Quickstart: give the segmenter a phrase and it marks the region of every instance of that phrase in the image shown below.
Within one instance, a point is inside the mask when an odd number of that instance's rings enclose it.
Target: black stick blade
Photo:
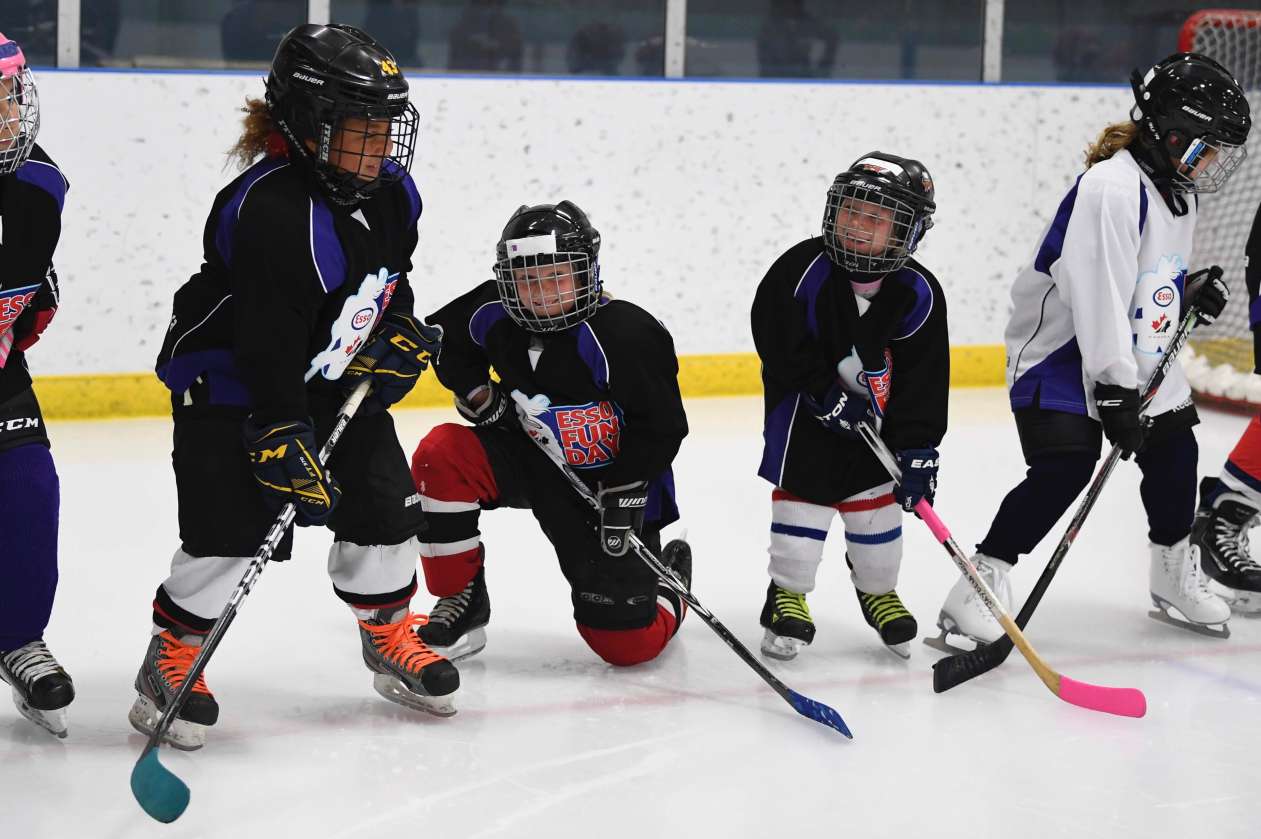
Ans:
[[[953,655],[936,662],[933,666],[933,684],[934,692],[941,693],[996,668],[1003,663],[1012,650],[1013,646],[1009,638],[1005,636],[990,644],[981,646],[974,650]]]
[[[788,688],[791,705],[802,715],[831,728],[839,732],[848,738],[853,739],[852,733],[837,711],[829,706],[805,696]]]

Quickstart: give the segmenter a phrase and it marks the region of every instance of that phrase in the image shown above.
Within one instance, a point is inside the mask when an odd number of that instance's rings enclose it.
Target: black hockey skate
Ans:
[[[193,661],[200,650],[204,636],[190,635],[178,638],[169,630],[152,637],[135,682],[138,695],[128,715],[129,721],[137,731],[147,736],[153,733],[167,704],[185,680]],[[207,728],[217,723],[219,710],[217,702],[207,687],[203,672],[198,677],[186,700],[164,735],[164,741],[176,748],[187,751],[199,749],[205,744]]]
[[[918,632],[918,626],[914,617],[905,607],[895,591],[879,595],[868,594],[855,589],[864,618],[871,627],[876,630],[887,649],[902,659],[910,659],[910,642],[914,640]]]
[[[426,618],[404,610],[378,611],[370,618],[358,621],[365,665],[374,673],[373,687],[381,696],[393,702],[440,716],[450,716],[457,713],[452,700],[460,682],[458,671],[452,663],[428,647],[416,631],[417,626],[422,628]]]
[[[662,549],[660,558],[665,566],[671,570],[686,589],[690,590],[693,571],[692,554],[690,546],[684,539],[673,539]]]
[[[456,595],[440,598],[434,606],[425,625],[421,626],[418,631],[419,638],[435,651],[452,662],[470,657],[481,651],[486,645],[486,628],[490,617],[490,607],[483,565],[465,588]]]
[[[790,660],[796,657],[801,647],[811,644],[815,634],[815,627],[808,608],[805,595],[783,589],[771,581],[768,587],[765,604],[760,617],[760,623],[766,629],[760,649],[765,655],[782,660]]]
[[[1250,504],[1244,495],[1227,490],[1217,478],[1206,478],[1200,483],[1201,503],[1197,511],[1190,542],[1199,548],[1202,571],[1210,578],[1210,590],[1224,599],[1236,613],[1255,615],[1261,614],[1261,566],[1252,559],[1247,531],[1261,511]]]
[[[0,678],[12,687],[13,699],[20,713],[26,718],[60,738],[66,737],[68,732],[66,707],[74,700],[75,693],[72,680],[48,650],[43,640],[36,640],[8,653],[0,653]]]

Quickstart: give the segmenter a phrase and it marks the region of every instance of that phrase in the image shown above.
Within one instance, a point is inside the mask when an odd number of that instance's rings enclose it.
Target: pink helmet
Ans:
[[[0,33],[0,176],[11,174],[23,164],[31,153],[39,127],[39,102],[34,80],[19,45]]]

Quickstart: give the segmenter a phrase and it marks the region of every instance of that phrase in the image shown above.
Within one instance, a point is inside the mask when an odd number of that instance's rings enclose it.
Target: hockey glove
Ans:
[[[28,349],[38,341],[42,333],[53,320],[59,304],[59,288],[56,272],[50,268],[47,276],[32,300],[13,327],[14,345],[16,349],[24,351]]]
[[[604,554],[615,557],[623,557],[628,551],[632,529],[637,532],[642,529],[647,501],[647,482],[640,481],[607,488],[603,483],[597,485],[597,499],[601,509],[600,538]]]
[[[1137,389],[1108,384],[1096,383],[1094,391],[1094,399],[1103,427],[1104,433],[1110,443],[1121,447],[1121,458],[1127,460],[1134,453],[1142,449],[1145,433],[1139,414],[1139,395]]]
[[[441,349],[442,327],[428,325],[412,315],[401,313],[387,313],[373,336],[345,369],[343,376],[352,388],[363,375],[373,376],[373,394],[383,406],[388,407],[405,397],[418,380],[420,375],[438,355]]]
[[[893,493],[896,502],[907,512],[912,512],[922,498],[932,504],[935,496],[939,459],[938,451],[934,448],[915,448],[896,452],[897,461],[902,473],[902,481],[894,486]]]
[[[1207,325],[1213,324],[1228,302],[1230,294],[1229,288],[1222,278],[1223,270],[1218,266],[1211,266],[1188,276],[1186,280],[1186,298],[1188,307],[1193,305],[1199,308],[1198,322]]]
[[[478,427],[499,427],[514,430],[518,425],[516,414],[512,401],[493,380],[469,393],[467,400],[456,397],[455,406],[459,414],[468,422]]]
[[[244,427],[245,444],[255,476],[270,507],[278,511],[285,503],[295,503],[297,520],[300,525],[319,525],[328,520],[340,497],[341,489],[329,472],[319,463],[317,446],[311,424],[300,421],[282,422],[260,427],[247,420]]]
[[[870,400],[867,396],[848,392],[840,382],[835,382],[821,400],[816,399],[808,393],[804,395],[807,406],[816,419],[825,427],[837,433],[857,437],[857,423],[864,422],[874,426],[876,417],[872,409]]]

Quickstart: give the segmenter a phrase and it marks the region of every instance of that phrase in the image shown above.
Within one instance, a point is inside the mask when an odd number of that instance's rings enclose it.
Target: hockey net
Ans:
[[[1220,264],[1231,291],[1231,301],[1214,325],[1197,327],[1181,361],[1198,401],[1226,408],[1254,412],[1261,406],[1261,376],[1254,375],[1253,342],[1248,319],[1249,304],[1244,275],[1245,247],[1261,198],[1261,154],[1254,139],[1250,154],[1220,194],[1202,195],[1194,243],[1194,269]],[[1212,57],[1232,72],[1244,89],[1254,115],[1261,109],[1261,11],[1230,9],[1206,9],[1191,15],[1180,30],[1179,50],[1196,52]]]

